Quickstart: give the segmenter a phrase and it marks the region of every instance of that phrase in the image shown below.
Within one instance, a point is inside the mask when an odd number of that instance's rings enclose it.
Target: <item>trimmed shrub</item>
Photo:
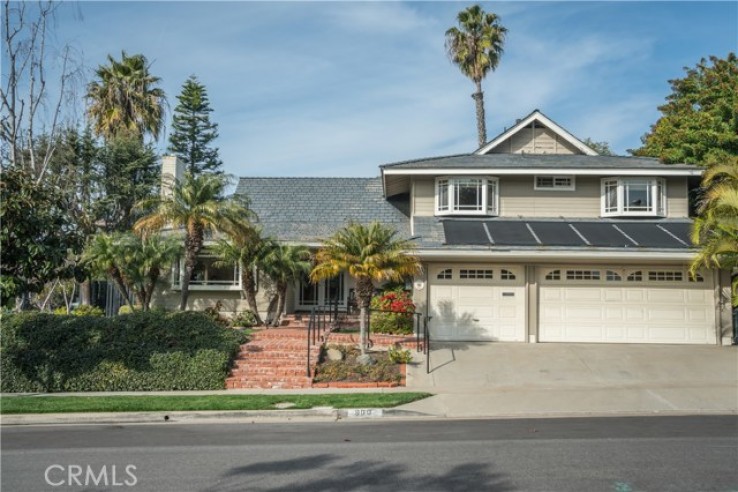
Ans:
[[[409,350],[403,349],[400,347],[394,346],[389,348],[388,352],[388,356],[391,361],[396,364],[406,364],[411,362],[413,358],[412,352]]]
[[[133,305],[133,308],[127,304],[126,304],[119,306],[118,313],[119,315],[128,314],[141,311],[141,307]]]
[[[415,308],[409,293],[401,289],[387,291],[371,299],[371,309],[376,311],[371,311],[370,322],[370,331],[376,333],[407,335],[413,333],[414,316]],[[377,312],[379,311],[392,311],[390,312]]]
[[[254,313],[250,310],[245,310],[247,311],[238,312],[231,318],[230,323],[232,327],[242,327],[249,328],[253,327],[256,323],[256,319]]]
[[[96,306],[88,305],[80,305],[72,310],[71,314],[75,316],[104,316],[105,314],[104,310]]]
[[[85,316],[64,316],[42,313],[18,314],[3,316],[0,341],[0,390],[4,392],[117,391],[191,390],[223,389],[230,365],[244,339],[241,333],[221,327],[202,313],[190,312],[165,313],[149,312],[139,312],[110,318]]]

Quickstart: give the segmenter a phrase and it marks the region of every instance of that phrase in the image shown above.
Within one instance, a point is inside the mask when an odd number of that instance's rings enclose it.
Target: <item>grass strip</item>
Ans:
[[[165,396],[153,395],[131,396],[56,396],[48,395],[26,396],[4,396],[0,401],[0,414],[20,414],[93,412],[197,411],[258,410],[277,410],[276,404],[290,403],[294,405],[289,409],[309,409],[315,407],[354,408],[386,408],[398,406],[431,396],[427,393],[398,392],[394,393],[323,394],[269,395],[187,395]]]

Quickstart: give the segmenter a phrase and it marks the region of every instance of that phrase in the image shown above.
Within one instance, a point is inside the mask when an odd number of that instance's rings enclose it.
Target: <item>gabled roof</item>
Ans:
[[[575,147],[585,155],[592,156],[598,156],[597,152],[552,120],[545,116],[540,110],[536,109],[524,118],[520,120],[512,127],[504,131],[489,142],[474,152],[476,154],[487,154],[499,145],[523,129],[536,122],[548,128],[560,137]]]
[[[374,221],[391,226],[404,238],[410,237],[407,200],[388,200],[383,197],[381,178],[312,178],[296,177],[272,178],[240,178],[235,195],[246,195],[250,201],[250,207],[257,215],[259,224],[263,226],[265,234],[282,241],[314,244],[327,237],[350,222],[368,223]]]

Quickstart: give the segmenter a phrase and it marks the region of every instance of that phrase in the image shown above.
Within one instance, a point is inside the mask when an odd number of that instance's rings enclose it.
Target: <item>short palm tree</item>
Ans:
[[[699,215],[695,220],[692,232],[692,242],[701,249],[690,265],[690,273],[695,274],[698,269],[703,267],[724,269],[731,270],[738,267],[738,158],[732,158],[721,163],[711,166],[704,174],[702,185],[704,191],[702,200],[699,207]],[[738,306],[738,278],[733,280],[732,304]]]
[[[195,175],[186,173],[183,179],[173,183],[171,195],[140,202],[137,207],[144,210],[154,209],[134,224],[134,231],[143,235],[166,228],[185,229],[184,243],[185,269],[181,285],[181,297],[180,310],[186,310],[190,282],[195,266],[198,253],[203,249],[205,238],[217,232],[233,233],[240,228],[249,227],[249,222],[254,214],[249,209],[246,202],[236,198],[228,199],[222,198],[228,179],[222,175],[209,174]]]
[[[241,269],[241,287],[250,309],[254,314],[257,326],[264,323],[260,317],[256,300],[256,281],[254,272],[259,266],[263,258],[274,246],[273,240],[262,237],[260,228],[239,228],[228,240],[220,239],[212,249],[220,258],[219,264],[228,265],[239,264]]]
[[[287,289],[290,284],[301,279],[309,273],[312,267],[310,251],[306,246],[296,245],[287,245],[271,242],[267,250],[260,260],[261,268],[272,280],[275,284],[278,298],[276,313],[272,322],[272,326],[279,326],[281,317],[285,309]]]
[[[409,241],[397,238],[397,231],[375,222],[367,226],[360,224],[351,224],[338,231],[331,237],[325,240],[316,255],[316,264],[310,275],[310,279],[315,282],[335,277],[343,272],[347,272],[355,280],[357,298],[360,308],[360,326],[361,352],[365,351],[368,339],[366,325],[367,314],[374,291],[374,282],[400,281],[421,271],[419,260],[412,254],[415,245]]]
[[[123,248],[121,248],[121,235],[100,233],[92,237],[85,249],[82,256],[82,261],[94,274],[107,276],[113,281],[126,303],[131,307],[134,307],[127,288],[128,282],[120,266],[120,261],[124,256]]]
[[[121,267],[126,271],[133,290],[143,311],[149,311],[154,290],[164,270],[181,256],[182,250],[181,238],[176,236],[164,236],[156,234],[143,236],[142,238],[132,235],[126,237],[123,244],[125,253],[124,260],[126,265]]]
[[[458,66],[461,72],[475,84],[477,91],[471,95],[476,105],[476,112],[479,147],[483,146],[486,142],[486,129],[484,103],[481,83],[488,73],[496,69],[502,54],[507,29],[501,25],[499,17],[493,13],[487,13],[477,4],[457,13],[458,27],[452,27],[445,32],[446,39],[445,44],[447,54],[452,63]]]
[[[142,139],[145,134],[149,134],[157,141],[163,128],[166,102],[165,92],[155,85],[161,80],[149,73],[150,65],[144,55],[138,54],[128,56],[124,50],[119,61],[108,55],[108,64],[99,66],[96,72],[96,79],[88,85],[86,96],[88,103],[87,113],[95,133],[108,140],[121,136],[136,137]]]

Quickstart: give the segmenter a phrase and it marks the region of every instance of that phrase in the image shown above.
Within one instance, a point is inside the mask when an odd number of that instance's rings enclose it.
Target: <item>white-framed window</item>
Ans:
[[[559,270],[553,270],[549,272],[548,272],[545,277],[546,280],[561,280],[561,271]]]
[[[534,178],[534,190],[565,191],[575,191],[575,180],[574,176],[537,175]]]
[[[505,269],[501,269],[500,276],[501,280],[514,280],[516,279],[516,275],[512,272],[509,270]]]
[[[684,277],[682,271],[648,271],[648,280],[654,282],[679,282],[683,281]]]
[[[436,189],[435,198],[437,215],[497,215],[499,198],[498,193],[498,179],[489,177],[445,177],[436,179]]]
[[[664,180],[660,178],[607,178],[602,180],[601,188],[602,192],[601,207],[602,216],[666,216],[666,188]]]
[[[449,268],[441,271],[437,274],[437,279],[446,280],[451,280],[453,277],[452,270],[453,269]]]
[[[459,269],[459,279],[493,279],[493,270],[489,269]]]
[[[190,289],[195,290],[240,290],[241,286],[241,270],[239,265],[221,265],[219,257],[206,252],[198,255],[196,261],[190,280]],[[175,263],[172,269],[172,287],[177,290],[181,289],[182,280],[185,273],[184,259],[182,258]]]
[[[566,280],[600,280],[600,271],[596,270],[566,270]]]

